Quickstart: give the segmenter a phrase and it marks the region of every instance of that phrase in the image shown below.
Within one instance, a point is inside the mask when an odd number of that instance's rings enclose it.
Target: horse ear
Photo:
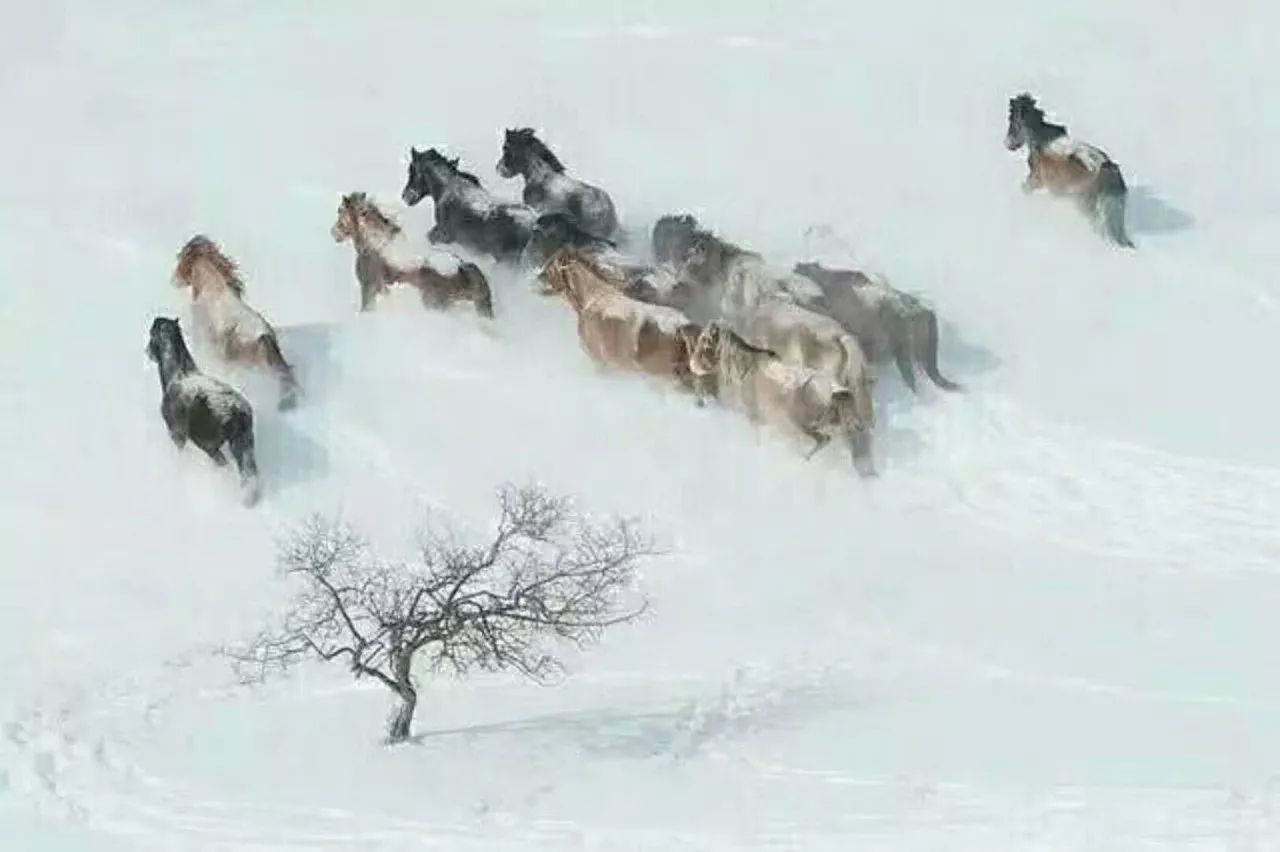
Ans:
[[[416,160],[420,159],[422,155],[416,148],[411,146],[411,159]]]

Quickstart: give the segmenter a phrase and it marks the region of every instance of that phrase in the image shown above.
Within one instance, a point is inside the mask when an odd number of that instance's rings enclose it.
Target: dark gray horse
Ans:
[[[894,360],[905,383],[913,392],[917,389],[915,371],[917,364],[938,387],[952,392],[962,387],[941,375],[938,365],[938,323],[934,311],[913,295],[900,291],[881,281],[875,281],[859,271],[827,268],[818,263],[797,263],[794,272],[816,283],[823,290],[825,306],[823,312],[839,322],[857,338],[867,356],[874,362]]]
[[[604,190],[566,175],[563,164],[536,135],[532,128],[506,129],[502,154],[496,166],[497,173],[504,178],[524,177],[523,201],[541,213],[564,213],[583,231],[595,237],[611,240],[617,235],[618,219],[613,202]]]
[[[228,447],[239,471],[243,500],[251,505],[257,501],[260,492],[254,448],[253,415],[249,402],[227,384],[200,372],[186,345],[177,319],[156,317],[151,327],[146,353],[157,366],[162,390],[161,413],[174,444],[181,450],[189,439],[221,467],[228,464],[222,448]]]
[[[449,159],[434,148],[422,153],[412,148],[407,182],[402,192],[402,200],[411,207],[427,196],[434,199],[436,224],[428,234],[428,240],[438,244],[455,243],[501,262],[513,262],[519,260],[530,238],[538,214],[526,205],[502,202],[486,191],[475,176],[458,168],[458,159]]]

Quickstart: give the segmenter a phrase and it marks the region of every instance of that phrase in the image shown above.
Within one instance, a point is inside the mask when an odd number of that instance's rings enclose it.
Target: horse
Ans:
[[[795,264],[793,271],[817,284],[823,291],[828,313],[857,338],[865,353],[874,362],[894,360],[905,383],[913,392],[917,391],[916,372],[917,363],[934,384],[947,391],[961,391],[962,386],[944,377],[938,367],[938,323],[934,311],[913,295],[898,290],[881,280],[874,280],[860,271],[829,268],[813,261]]]
[[[1126,185],[1119,166],[1101,149],[1070,137],[1065,126],[1046,121],[1042,110],[1030,94],[1022,93],[1010,99],[1005,146],[1010,152],[1028,147],[1028,175],[1023,183],[1023,191],[1029,193],[1043,187],[1055,195],[1073,197],[1080,208],[1111,241],[1125,248],[1135,247],[1125,229]]]
[[[855,469],[863,477],[875,476],[872,449],[873,410],[863,404],[859,394],[836,381],[828,373],[795,365],[768,348],[753,345],[720,322],[712,322],[701,331],[690,356],[690,370],[695,376],[715,377],[720,398],[734,408],[742,410],[755,422],[765,422],[806,435],[815,443],[804,458],[809,459],[837,434],[843,435],[849,447]]]
[[[643,373],[674,381],[682,389],[695,392],[700,402],[709,394],[705,383],[696,383],[689,369],[689,357],[701,328],[679,311],[638,301],[627,296],[618,288],[621,281],[577,248],[565,246],[549,260],[539,276],[543,295],[561,295],[577,314],[579,340],[585,352],[599,365],[627,371]]]
[[[242,498],[247,505],[255,504],[261,495],[254,449],[253,414],[250,403],[230,386],[199,371],[187,347],[177,318],[154,317],[145,353],[157,366],[162,391],[161,414],[174,445],[181,450],[190,439],[221,468],[228,465],[222,446],[228,447],[239,471]]]
[[[595,257],[616,253],[617,246],[614,241],[596,236],[583,229],[571,216],[563,212],[552,212],[540,215],[535,222],[530,239],[524,250],[523,264],[529,267],[540,269],[552,255],[562,247],[573,246]]]
[[[537,213],[526,205],[501,202],[485,190],[475,176],[459,168],[459,160],[447,158],[434,147],[422,153],[411,147],[408,177],[401,196],[405,204],[413,206],[426,197],[434,198],[435,224],[428,234],[428,240],[435,244],[456,243],[501,262],[514,262],[519,260],[531,236]]]
[[[715,319],[741,317],[767,301],[788,301],[821,313],[825,308],[823,293],[813,282],[796,275],[776,270],[769,266],[760,254],[740,247],[703,228],[692,215],[665,215],[655,222],[652,234],[653,255],[657,263],[668,268],[684,286],[683,298],[687,301],[686,309],[694,320],[705,324]]]
[[[612,239],[618,231],[618,218],[611,197],[602,189],[566,175],[563,164],[536,135],[533,128],[506,129],[501,156],[496,165],[496,171],[503,178],[524,177],[523,202],[542,213],[565,213],[588,234],[604,239]]]
[[[333,239],[339,243],[350,240],[356,251],[355,272],[361,288],[361,311],[367,311],[378,296],[386,293],[392,284],[405,283],[417,288],[424,305],[430,308],[445,308],[457,301],[470,301],[480,316],[493,317],[492,294],[486,278],[477,265],[440,252],[404,263],[388,257],[388,248],[401,234],[401,227],[361,191],[342,196],[331,232]]]
[[[176,286],[190,288],[196,332],[228,361],[265,366],[277,375],[281,390],[278,406],[282,410],[293,408],[297,402],[299,387],[293,370],[282,354],[275,330],[263,317],[244,302],[245,285],[234,262],[208,236],[196,235],[187,242],[179,253],[173,279]]]

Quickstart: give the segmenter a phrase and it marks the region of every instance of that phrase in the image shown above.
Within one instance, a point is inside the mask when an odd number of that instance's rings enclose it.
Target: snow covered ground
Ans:
[[[1270,389],[1280,354],[1280,168],[1269,161],[1280,133],[1274,11],[1250,1],[1174,8],[1162,1],[773,3],[164,3],[63,1],[10,7],[0,32],[0,412],[0,847],[7,849],[1280,849],[1280,407]],[[723,233],[786,263],[804,253],[806,228],[826,226],[822,245],[931,298],[946,321],[942,369],[970,386],[963,396],[908,395],[888,370],[880,384],[879,481],[860,482],[834,450],[808,462],[729,415],[592,368],[578,348],[568,310],[494,271],[498,319],[423,314],[409,299],[361,317],[349,250],[328,237],[340,192],[367,189],[421,236],[432,214],[398,204],[409,146],[445,145],[496,190],[519,191],[493,174],[503,127],[534,124],[575,174],[608,187],[628,224],[641,231],[661,212],[689,210]],[[379,745],[387,695],[322,667],[258,690],[239,688],[213,649],[251,634],[290,587],[273,573],[274,539],[309,512],[341,513],[389,554],[406,547],[427,506],[482,526],[503,480],[538,479],[593,511],[640,515],[671,551],[644,571],[652,613],[571,660],[571,677],[552,689],[504,676],[425,682],[413,747]],[[144,335],[155,313],[186,314],[169,278],[176,249],[196,230],[214,235],[243,266],[252,303],[277,324],[308,395],[297,412],[276,414],[269,380],[235,375],[255,401],[266,497],[254,511],[238,506],[232,482],[166,441]],[[1024,162],[1001,147],[1007,97],[1023,89],[1126,170],[1136,253],[1109,249],[1068,206],[1019,192]]]

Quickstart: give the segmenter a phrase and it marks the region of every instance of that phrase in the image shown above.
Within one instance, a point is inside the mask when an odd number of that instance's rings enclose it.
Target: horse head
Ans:
[[[406,205],[414,206],[424,198],[437,196],[444,183],[443,171],[453,171],[453,165],[437,150],[433,148],[422,153],[411,147],[407,181],[402,193],[402,200]]]
[[[716,372],[719,361],[719,354],[724,332],[722,324],[718,321],[714,321],[703,327],[690,351],[689,358],[689,369],[696,376],[705,376]]]
[[[652,245],[655,258],[659,263],[674,264],[684,261],[692,248],[700,225],[696,218],[688,214],[670,214],[660,217],[655,223],[652,234]]]
[[[1044,115],[1038,107],[1034,98],[1028,93],[1024,92],[1010,99],[1008,111],[1008,125],[1005,140],[1005,147],[1011,151],[1016,151],[1028,143],[1028,125]]]
[[[151,326],[147,345],[144,351],[148,358],[159,367],[162,385],[167,384],[174,374],[188,372],[195,369],[195,365],[183,337],[178,318],[155,317]]]
[[[336,220],[331,228],[331,235],[335,242],[341,243],[354,237],[357,227],[356,195],[363,195],[357,192],[343,196],[338,207]]]

